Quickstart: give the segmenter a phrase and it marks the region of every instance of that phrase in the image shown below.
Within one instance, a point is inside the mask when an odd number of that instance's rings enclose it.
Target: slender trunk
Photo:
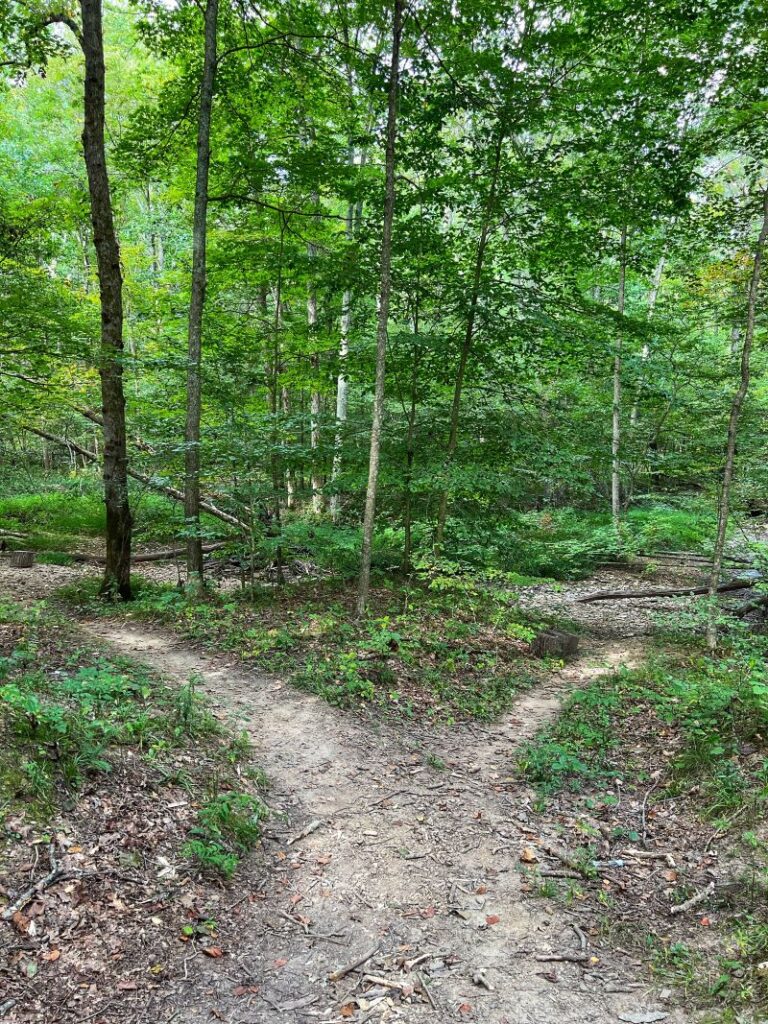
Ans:
[[[614,357],[613,380],[612,428],[612,438],[611,453],[612,457],[611,492],[612,515],[615,525],[619,525],[621,514],[621,480],[620,465],[621,443],[621,384],[623,327],[620,322]],[[619,318],[623,317],[625,305],[627,228],[625,224],[621,230],[619,280],[617,311]]]
[[[739,424],[743,406],[749,389],[751,368],[751,355],[754,333],[757,301],[760,284],[762,259],[768,233],[768,188],[763,194],[761,227],[755,247],[747,303],[747,313],[741,355],[740,382],[732,401],[728,429],[723,477],[718,506],[718,521],[709,591],[711,598],[716,593],[722,567],[730,508],[730,497],[734,471],[736,446]],[[708,641],[710,648],[715,649],[717,642],[717,627],[716,610],[713,602],[708,625]]]
[[[331,475],[332,493],[330,499],[330,510],[333,521],[337,522],[339,516],[341,503],[338,485],[342,464],[342,449],[345,426],[348,414],[348,396],[349,388],[346,372],[351,324],[352,290],[346,286],[342,299],[339,351],[339,372],[337,378],[336,411],[336,425],[334,441],[334,451]],[[350,203],[347,209],[345,233],[348,242],[352,241],[361,220],[363,211],[362,200],[355,204]],[[366,152],[362,151],[359,166],[364,167],[366,160]],[[350,148],[350,163],[354,164],[354,150]]]
[[[496,201],[503,143],[505,134],[500,125],[495,148],[491,183],[483,218],[474,267],[469,307],[455,384],[451,411],[449,435],[445,463],[446,481],[440,497],[434,549],[439,552],[443,543],[448,508],[449,482],[447,478],[454,460],[458,439],[458,431],[462,392],[469,357],[474,340],[482,274],[491,225],[491,220]]]
[[[399,62],[403,15],[405,0],[394,0],[391,65],[389,79],[385,163],[385,192],[378,309],[375,386],[370,443],[369,472],[364,515],[360,578],[357,599],[357,615],[362,616],[366,609],[369,591],[372,549],[385,391],[386,351],[387,346],[391,282],[392,235],[395,203],[395,152],[397,132],[397,112],[399,81]]]
[[[415,447],[417,400],[417,390],[419,359],[419,351],[417,346],[413,356],[406,442],[406,464],[403,518],[404,532],[403,571],[408,574],[412,568],[412,490],[413,468],[415,457]],[[413,320],[414,336],[418,344],[419,322],[417,305]]]
[[[132,524],[128,493],[125,406],[123,383],[123,303],[119,245],[116,237],[105,149],[105,73],[101,0],[81,0],[82,29],[81,44],[85,60],[83,147],[88,179],[93,236],[97,259],[101,313],[101,334],[99,360],[104,441],[103,476],[106,511],[106,561],[102,592],[106,596],[131,597],[130,571]]]
[[[312,372],[312,388],[310,398],[310,430],[311,464],[312,508],[315,515],[321,515],[323,508],[322,484],[319,458],[321,397],[318,389],[319,363],[319,355],[316,349],[316,340],[318,316],[317,293],[315,281],[313,276],[317,250],[316,244],[309,242],[308,247],[308,259],[310,267],[310,281],[307,300],[307,314],[308,330],[311,354],[310,361]],[[316,194],[313,199],[316,208],[318,204],[318,198]]]
[[[188,327],[187,395],[185,437],[185,515],[187,532],[187,565],[188,583],[193,587],[203,585],[203,557],[200,524],[200,462],[201,384],[202,328],[207,278],[206,265],[207,218],[211,119],[216,69],[218,0],[207,0],[204,19],[204,65],[201,85],[197,143],[197,160],[193,231],[193,254],[191,291]]]
[[[665,263],[665,256],[662,255],[655,269],[648,295],[647,319],[649,323],[653,318],[661,284]],[[645,386],[645,373],[640,380],[630,413],[630,424],[633,430],[636,428],[639,415],[639,401]],[[641,354],[641,360],[645,364],[650,356],[650,344],[644,343]]]

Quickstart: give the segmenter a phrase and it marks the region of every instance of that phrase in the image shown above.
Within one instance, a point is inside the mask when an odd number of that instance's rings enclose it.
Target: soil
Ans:
[[[556,716],[568,691],[643,656],[643,637],[658,606],[577,605],[575,599],[588,590],[638,585],[637,578],[612,572],[584,584],[538,589],[525,599],[530,605],[566,613],[583,626],[582,655],[535,689],[522,695],[509,713],[491,725],[461,724],[450,729],[399,720],[364,719],[331,707],[281,681],[193,649],[170,634],[141,625],[99,621],[81,623],[85,635],[154,668],[173,684],[196,679],[217,713],[247,731],[270,782],[268,800],[272,813],[260,849],[244,862],[230,890],[209,889],[218,924],[217,956],[183,948],[150,991],[115,990],[106,1005],[84,1003],[78,1024],[87,1021],[271,1022],[428,1021],[474,1020],[488,1024],[608,1024],[623,1015],[660,1010],[669,1024],[681,1024],[691,1016],[654,993],[646,966],[629,952],[602,941],[592,910],[528,899],[521,859],[542,825],[532,811],[533,794],[512,777],[516,749]],[[45,598],[55,587],[94,570],[87,567],[42,566],[17,571],[0,564],[0,592],[21,600]],[[19,1006],[8,1010],[2,1020],[76,1024],[72,1014],[28,1017]],[[328,974],[377,948],[362,968],[333,983]],[[382,981],[364,981],[362,971]]]

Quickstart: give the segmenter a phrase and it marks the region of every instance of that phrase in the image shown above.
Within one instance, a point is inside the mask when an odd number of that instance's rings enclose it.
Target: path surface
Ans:
[[[649,987],[646,969],[628,954],[589,944],[594,963],[544,962],[536,956],[578,952],[581,942],[573,925],[589,926],[595,911],[523,896],[520,855],[526,843],[535,843],[537,820],[530,812],[531,794],[512,777],[515,749],[555,716],[569,690],[642,655],[640,640],[601,639],[585,642],[586,653],[543,685],[521,696],[510,712],[494,724],[446,729],[358,717],[338,710],[284,682],[197,651],[171,634],[138,625],[99,620],[83,624],[87,632],[121,653],[146,663],[176,684],[195,678],[220,716],[238,719],[255,746],[255,758],[270,778],[269,804],[275,813],[268,826],[263,848],[243,870],[243,877],[260,879],[250,890],[234,892],[228,919],[219,919],[222,958],[195,957],[185,978],[171,983],[166,997],[184,1023],[344,1022],[343,1006],[355,1021],[475,1021],[490,1024],[608,1024],[621,1013],[660,1008]],[[379,996],[354,1006],[355,974],[333,985],[327,974],[375,946],[380,948],[367,964],[369,972],[393,984],[416,983],[415,975],[402,973],[402,962],[417,958],[436,1008],[415,994],[411,1004],[383,985]],[[46,566],[44,576],[13,574],[1,567],[0,592],[36,598],[65,581],[67,570]],[[317,819],[323,823],[307,837],[290,844],[288,840]],[[687,1018],[669,1009],[666,1024],[681,1024]],[[430,767],[439,757],[445,769]]]

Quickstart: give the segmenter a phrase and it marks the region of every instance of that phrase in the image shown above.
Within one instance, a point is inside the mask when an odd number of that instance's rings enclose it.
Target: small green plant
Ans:
[[[189,838],[184,847],[185,855],[194,860],[203,868],[213,870],[227,877],[232,877],[241,857],[251,849],[259,839],[261,823],[266,814],[266,809],[261,801],[249,794],[237,792],[225,792],[212,797],[198,810],[197,823],[190,831]]]

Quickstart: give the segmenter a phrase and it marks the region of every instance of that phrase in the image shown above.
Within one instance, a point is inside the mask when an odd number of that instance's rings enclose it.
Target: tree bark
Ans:
[[[207,279],[206,259],[207,219],[211,121],[217,61],[217,36],[218,0],[207,0],[204,18],[204,60],[201,87],[197,142],[197,158],[192,247],[192,274],[189,312],[185,441],[185,513],[187,536],[187,572],[189,585],[199,587],[203,584],[203,557],[200,524],[200,464],[202,327]]]
[[[386,362],[391,284],[392,235],[396,194],[395,177],[400,50],[404,6],[405,0],[394,0],[391,61],[389,78],[385,162],[385,192],[378,309],[375,386],[370,443],[369,470],[364,516],[360,574],[356,608],[358,616],[362,616],[366,610],[370,585],[370,573],[384,406]]]
[[[751,356],[755,325],[757,300],[760,286],[762,259],[768,233],[768,188],[762,196],[762,222],[754,252],[752,270],[747,300],[747,313],[742,346],[740,368],[740,382],[732,401],[729,420],[723,477],[718,506],[718,523],[714,548],[712,573],[710,578],[709,593],[713,596],[717,591],[722,566],[730,508],[730,496],[734,472],[736,447],[739,424],[744,403],[749,389],[751,370]],[[708,625],[707,636],[709,646],[713,650],[717,644],[717,629],[716,612],[713,605]]]
[[[474,340],[482,274],[491,225],[491,220],[496,199],[501,162],[502,149],[505,136],[504,129],[500,125],[494,153],[494,160],[491,183],[482,222],[475,261],[468,314],[454,389],[450,420],[449,438],[446,452],[445,469],[449,473],[454,459],[458,441],[458,431],[462,394],[467,365]],[[448,508],[449,484],[447,480],[441,493],[435,537],[435,551],[439,553],[443,543]]]
[[[104,447],[103,476],[106,513],[106,559],[102,595],[131,599],[130,569],[131,559],[132,519],[128,495],[125,402],[123,383],[123,298],[119,247],[115,230],[105,146],[105,72],[101,0],[81,0],[82,33],[80,39],[85,61],[83,149],[89,187],[90,209],[97,260],[101,314],[99,369],[101,388]]]
[[[319,460],[321,399],[318,383],[320,360],[316,345],[318,314],[317,291],[314,275],[314,266],[317,256],[317,246],[312,241],[307,245],[310,276],[307,299],[307,318],[309,339],[311,352],[310,361],[313,377],[310,398],[310,432],[312,507],[314,514],[319,515],[323,512],[323,502],[322,483]],[[313,205],[318,206],[318,195],[313,196]]]
[[[611,497],[613,522],[618,526],[621,515],[621,394],[622,348],[623,326],[619,322],[619,335],[617,339],[614,357],[613,378],[612,429]],[[627,228],[625,224],[621,230],[619,284],[617,304],[617,312],[620,318],[624,316],[625,304]]]

